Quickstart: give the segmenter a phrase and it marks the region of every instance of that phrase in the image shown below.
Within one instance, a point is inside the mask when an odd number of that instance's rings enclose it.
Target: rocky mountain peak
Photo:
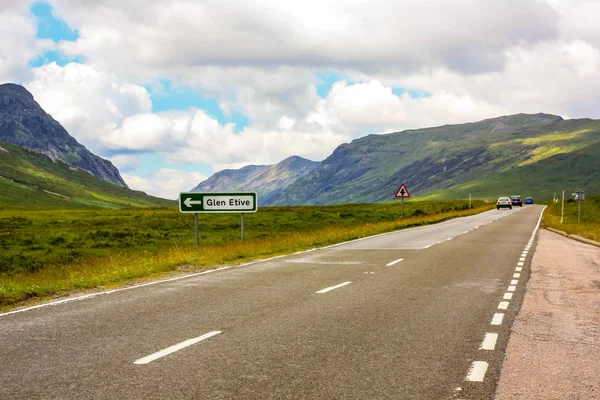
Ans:
[[[25,87],[12,83],[0,84],[0,140],[9,143],[37,150],[54,160],[59,160],[87,171],[98,178],[122,187],[127,187],[118,170],[110,161],[100,158],[89,151],[74,138],[36,102],[32,94]]]

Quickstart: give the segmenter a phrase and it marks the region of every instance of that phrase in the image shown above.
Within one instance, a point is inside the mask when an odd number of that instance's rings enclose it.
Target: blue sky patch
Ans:
[[[348,78],[342,75],[335,71],[323,71],[317,72],[316,81],[317,79],[316,86],[317,94],[322,98],[326,98],[330,91],[333,85],[337,82],[342,80],[346,80],[350,84],[354,84]]]
[[[400,87],[396,87],[392,88],[392,93],[397,96],[400,96],[406,93],[412,98],[427,98],[431,96],[431,93],[426,92],[417,90],[404,88]]]
[[[141,154],[138,158],[140,162],[140,166],[133,170],[125,172],[129,175],[140,176],[147,176],[157,171],[161,168],[166,168],[180,170],[187,172],[200,172],[209,178],[213,173],[212,169],[209,165],[201,164],[179,163],[170,162],[158,154],[154,153],[147,153],[145,154]]]
[[[225,115],[216,100],[205,96],[188,88],[174,86],[170,80],[161,80],[160,85],[154,86],[145,86],[151,95],[152,105],[152,111],[157,112],[173,110],[188,110],[195,107],[203,110],[209,115],[219,121],[220,124],[231,123],[236,123],[235,132],[238,132],[251,123],[250,119],[246,116],[240,113],[236,112],[229,116]]]
[[[62,67],[71,62],[84,63],[85,59],[81,56],[69,57],[61,51],[47,51],[37,57],[30,60],[29,62],[29,66],[35,68],[43,66],[43,65],[55,62]]]
[[[78,31],[71,29],[65,21],[56,17],[52,12],[52,7],[47,1],[35,1],[30,8],[31,13],[36,17],[38,30],[37,37],[41,39],[51,39],[56,43],[63,41],[75,41],[79,36]]]

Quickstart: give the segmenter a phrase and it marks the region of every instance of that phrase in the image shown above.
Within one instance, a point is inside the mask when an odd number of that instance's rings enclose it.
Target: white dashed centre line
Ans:
[[[494,350],[498,336],[498,334],[496,333],[486,333],[486,334],[482,343],[480,347],[480,350]]]
[[[524,256],[523,258],[522,256],[519,260],[520,262],[524,262],[525,260]]]
[[[501,325],[504,317],[504,313],[495,313],[491,322],[491,325]]]
[[[520,266],[524,266],[524,262],[518,262],[517,265]]]
[[[511,300],[513,296],[513,293],[506,293],[503,295],[503,299],[507,300]]]
[[[472,364],[468,374],[466,378],[467,381],[478,382],[483,382],[486,372],[488,368],[488,363],[484,361],[474,361]]]
[[[514,269],[518,272],[521,272],[522,271],[522,267],[516,267],[516,269]]]
[[[509,306],[509,302],[505,301],[503,301],[499,303],[498,308],[499,309],[503,310],[507,310],[508,306]]]
[[[515,280],[511,280],[511,285],[516,285],[518,284],[518,280],[514,279]]]
[[[157,359],[165,356],[209,338],[222,333],[222,331],[213,331],[201,336],[191,339],[185,341],[175,345],[169,347],[160,351],[134,361],[134,364],[142,365],[143,364],[147,364]]]
[[[512,285],[510,286],[509,286],[507,290],[509,291],[507,292],[514,292],[516,290],[516,286]]]
[[[385,265],[388,266],[393,266],[395,264],[400,262],[404,260],[405,259],[402,258],[398,259],[387,264]]]
[[[514,273],[513,276],[513,278],[517,278],[516,279],[520,278],[520,275],[522,274],[518,273]]]
[[[338,285],[330,287],[318,291],[315,293],[320,294],[326,293],[328,292],[342,287],[352,283],[353,282],[345,282]]]

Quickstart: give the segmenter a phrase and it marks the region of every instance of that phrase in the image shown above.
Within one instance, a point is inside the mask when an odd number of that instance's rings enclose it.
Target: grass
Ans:
[[[600,195],[586,196],[585,200],[581,203],[581,212],[580,221],[578,224],[578,202],[571,199],[565,201],[563,223],[561,223],[561,213],[562,205],[560,201],[557,203],[550,203],[544,214],[543,222],[545,227],[550,227],[572,234],[577,235],[600,242]]]
[[[193,271],[312,248],[405,228],[438,222],[451,218],[478,213],[494,206],[480,201],[473,201],[474,208],[469,210],[467,201],[405,202],[405,218],[401,219],[400,204],[365,204],[353,205],[261,208],[258,213],[245,215],[245,241],[240,241],[240,214],[200,214],[199,219],[200,248],[195,247],[193,216],[179,213],[176,209],[84,210],[26,212],[5,211],[0,214],[0,309],[8,309],[42,299],[61,296],[74,291],[120,286],[146,279],[154,279],[166,274]]]

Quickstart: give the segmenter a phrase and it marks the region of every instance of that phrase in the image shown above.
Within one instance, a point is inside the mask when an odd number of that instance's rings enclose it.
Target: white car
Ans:
[[[512,209],[512,202],[510,198],[508,197],[500,197],[497,201],[497,206],[496,206],[498,210],[501,208],[507,208]]]

